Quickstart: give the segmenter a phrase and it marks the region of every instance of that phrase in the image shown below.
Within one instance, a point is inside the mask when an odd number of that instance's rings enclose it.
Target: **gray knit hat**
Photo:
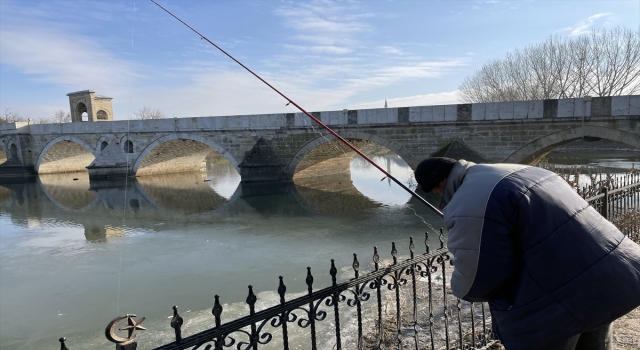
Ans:
[[[424,160],[418,165],[415,171],[414,176],[421,189],[425,192],[430,192],[443,180],[447,178],[454,165],[457,161],[454,159],[443,157],[432,157]]]

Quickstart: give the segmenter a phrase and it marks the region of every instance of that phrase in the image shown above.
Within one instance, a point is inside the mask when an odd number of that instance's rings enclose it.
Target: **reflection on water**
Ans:
[[[403,205],[411,198],[411,194],[405,191],[398,191],[398,186],[388,178],[383,177],[384,175],[368,162],[358,156],[356,156],[351,163],[351,170],[354,186],[358,188],[359,192],[376,202],[385,205]],[[416,186],[412,171],[405,161],[395,154],[388,154],[369,157],[376,163],[401,182],[414,190]]]
[[[89,190],[89,177],[87,172],[79,173],[49,174],[39,176],[38,180],[44,194],[53,202],[62,207],[72,210],[76,210],[84,208],[90,205],[96,198],[95,193]]]
[[[243,315],[246,286],[251,284],[269,300],[275,300],[279,274],[284,276],[289,291],[296,293],[305,291],[306,266],[311,267],[315,278],[314,287],[320,288],[330,284],[329,267],[330,258],[344,268],[343,278],[347,278],[354,252],[358,254],[363,268],[371,258],[373,245],[377,245],[382,253],[390,251],[390,241],[396,241],[399,252],[407,252],[408,236],[422,237],[427,227],[400,198],[397,186],[381,180],[382,175],[368,176],[371,168],[346,156],[339,167],[321,169],[325,176],[302,176],[287,184],[242,184],[233,167],[216,164],[206,173],[164,175],[103,181],[89,181],[85,174],[44,175],[31,182],[0,185],[0,267],[2,275],[0,306],[0,347],[4,349],[51,349],[60,336],[67,336],[69,348],[111,348],[100,331],[112,317],[128,312],[146,316],[148,331],[139,335],[142,350],[169,340],[172,332],[167,323],[172,304],[179,304],[186,320],[198,314],[184,334],[211,326],[210,311],[214,294],[220,294],[226,304],[223,320]],[[441,221],[421,205],[410,201],[409,205],[436,227],[442,226]],[[406,172],[392,155],[388,164],[393,174]],[[379,157],[376,161],[387,167],[387,158]],[[25,324],[29,324],[32,333],[25,334]],[[385,194],[375,195],[375,188]]]
[[[175,175],[177,174],[156,175],[140,177],[135,180],[135,185],[139,187],[140,192],[148,197],[148,201],[160,206],[170,211],[187,215],[197,213],[201,213],[214,210],[227,202],[227,198],[220,196],[215,190],[213,186],[207,186],[207,173],[191,173]]]
[[[11,192],[11,190],[3,186],[0,186],[0,202],[2,202],[10,198]]]

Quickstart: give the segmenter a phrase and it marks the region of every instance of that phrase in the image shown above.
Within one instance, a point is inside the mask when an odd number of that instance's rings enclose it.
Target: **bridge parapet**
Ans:
[[[627,96],[595,97],[587,100],[580,98],[502,102],[385,108],[312,112],[323,122],[330,126],[423,123],[469,122],[476,121],[557,119],[579,117],[613,117],[640,116],[640,95]],[[300,113],[278,113],[272,114],[176,118],[149,120],[116,121],[97,123],[31,124],[22,122],[16,123],[0,124],[0,132],[15,131],[33,134],[68,133],[90,133],[159,132],[222,130],[264,130],[312,126],[311,121]]]
[[[219,152],[233,164],[242,175],[243,181],[290,180],[306,153],[333,139],[301,113],[278,113],[272,114],[160,119],[151,120],[111,121],[96,123],[31,124],[27,123],[0,124],[0,145],[8,159],[0,168],[23,167],[37,173],[43,162],[49,164],[49,171],[56,171],[76,149],[83,152],[83,162],[95,157],[88,167],[91,176],[112,176],[135,175],[139,169],[152,165],[155,173],[201,168],[202,163],[193,160],[209,150]],[[462,142],[485,158],[495,162],[534,162],[556,147],[582,137],[603,138],[626,143],[640,149],[638,126],[640,119],[640,95],[624,96],[406,107],[312,112],[315,116],[347,138],[372,142],[388,148],[399,155],[411,166],[455,140]],[[75,143],[83,147],[63,146],[62,142]],[[139,173],[150,173],[151,167]],[[196,148],[199,156],[192,157]]]

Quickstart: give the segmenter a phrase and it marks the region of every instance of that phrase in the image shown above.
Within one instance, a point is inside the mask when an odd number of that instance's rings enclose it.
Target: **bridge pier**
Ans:
[[[89,179],[103,179],[124,177],[133,175],[131,171],[131,167],[126,165],[102,166],[93,166],[91,165],[86,168],[89,174]]]
[[[286,167],[288,162],[283,161],[273,148],[271,144],[261,137],[247,154],[243,162],[238,165],[241,181],[246,183],[253,182],[276,181],[292,181],[292,177],[286,172]]]
[[[246,183],[258,182],[273,181],[277,181],[284,182],[292,180],[285,171],[286,165],[280,164],[255,165],[249,164],[244,165],[240,163],[239,168],[240,168],[241,182]]]
[[[12,162],[6,162],[0,165],[0,178],[9,177],[31,177],[37,175],[37,173],[34,166],[24,166],[18,162],[14,162],[17,164],[6,164],[9,163],[14,163]]]

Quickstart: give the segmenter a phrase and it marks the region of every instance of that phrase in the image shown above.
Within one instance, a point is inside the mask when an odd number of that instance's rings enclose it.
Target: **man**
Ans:
[[[454,269],[451,284],[453,294],[462,299],[475,302],[488,301],[499,338],[508,350],[517,349],[611,349],[611,322],[640,306],[640,247],[622,234],[618,229],[584,201],[563,179],[553,173],[540,168],[514,164],[477,164],[445,158],[429,158],[418,164],[414,176],[423,191],[439,193],[442,197],[441,206],[449,236],[447,245],[454,258]]]

